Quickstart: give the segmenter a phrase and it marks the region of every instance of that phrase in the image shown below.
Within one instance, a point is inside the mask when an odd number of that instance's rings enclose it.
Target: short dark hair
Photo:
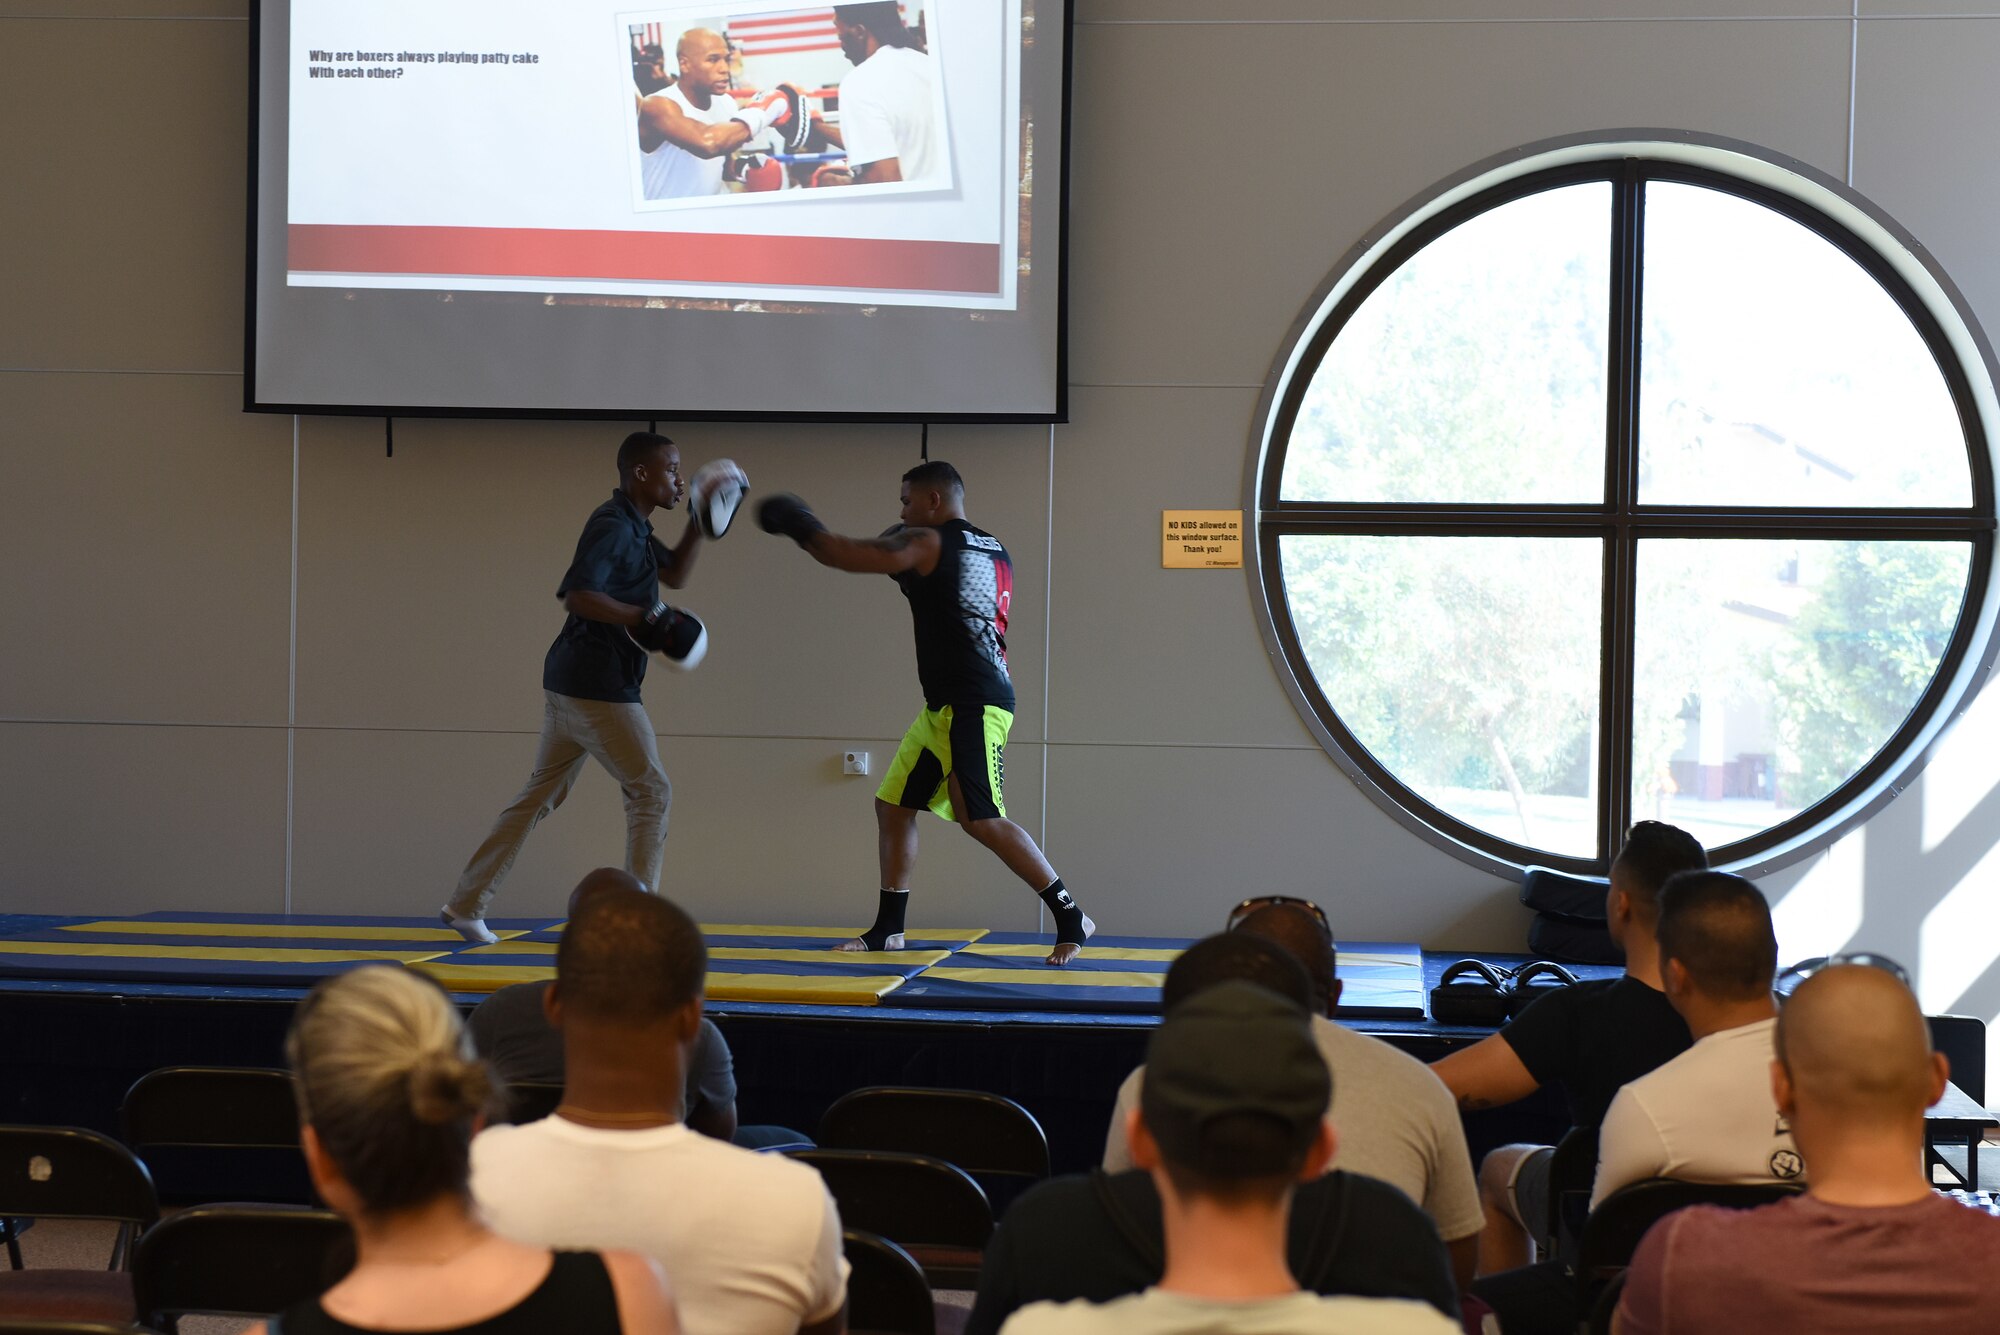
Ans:
[[[881,45],[899,47],[908,45],[908,35],[896,0],[866,0],[861,3],[836,4],[834,8],[836,17],[847,23],[865,28]]]
[[[1685,871],[1669,878],[1659,892],[1660,912],[1657,932],[1662,969],[1670,959],[1680,963],[1698,991],[1721,1000],[1748,1001],[1771,991],[1777,968],[1777,945],[1768,901],[1754,883],[1740,876],[1717,870]]]
[[[592,1019],[643,1023],[663,1019],[701,994],[706,974],[706,944],[698,927],[682,909],[661,897],[636,890],[607,888],[589,897],[563,931],[557,952],[557,989],[565,1012]]]
[[[928,460],[910,469],[902,477],[902,481],[914,487],[935,487],[941,490],[963,492],[964,488],[963,478],[952,464],[941,460]]]
[[[646,461],[655,452],[674,445],[668,437],[651,431],[633,431],[622,441],[617,454],[617,467],[621,477],[629,475],[635,466]]]
[[[1238,931],[1221,933],[1197,941],[1171,963],[1162,986],[1162,1012],[1171,1012],[1183,1001],[1216,984],[1227,981],[1244,981],[1266,988],[1310,1013],[1313,1009],[1313,989],[1305,967],[1283,947],[1266,936]]]
[[[1657,920],[1660,888],[1670,877],[1686,871],[1705,870],[1708,866],[1706,852],[1692,834],[1664,822],[1648,820],[1637,822],[1628,831],[1626,842],[1611,866],[1622,874],[1621,881],[1640,916],[1648,921]]]
[[[1333,943],[1317,917],[1303,907],[1295,904],[1269,904],[1253,911],[1239,922],[1233,930],[1253,934],[1273,941],[1297,959],[1306,972],[1312,988],[1312,1010],[1325,1015],[1331,1001],[1336,974],[1336,955]]]

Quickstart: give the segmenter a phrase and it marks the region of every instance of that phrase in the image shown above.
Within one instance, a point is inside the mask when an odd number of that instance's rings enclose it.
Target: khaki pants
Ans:
[[[545,691],[546,704],[535,767],[524,787],[502,813],[469,862],[448,904],[454,916],[484,919],[499,885],[505,879],[530,831],[567,798],[587,758],[595,758],[620,784],[627,816],[626,869],[656,893],[671,799],[671,786],[659,758],[652,724],[642,705],[581,699]]]

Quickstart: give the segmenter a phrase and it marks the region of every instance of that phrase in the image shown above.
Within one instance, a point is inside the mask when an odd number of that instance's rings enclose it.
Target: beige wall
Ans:
[[[1159,509],[1241,506],[1250,416],[1271,360],[1314,284],[1364,231],[1430,183],[1513,145],[1595,128],[1656,124],[1750,140],[1852,181],[1927,242],[1991,324],[2000,324],[2000,261],[1988,243],[2000,189],[1991,70],[2000,64],[2000,8],[1933,0],[1820,0],[1686,0],[1079,0],[1073,160],[1072,425],[935,430],[932,450],[967,469],[975,519],[1005,536],[1019,563],[1013,651],[1022,703],[1009,765],[1009,804],[1112,931],[1199,932],[1245,891],[1305,892],[1332,906],[1342,932],[1453,947],[1517,947],[1524,924],[1509,886],[1447,857],[1379,811],[1313,744],[1267,662],[1241,575],[1157,569]],[[0,235],[8,244],[0,324],[0,569],[0,910],[135,910],[151,906],[421,912],[435,905],[532,756],[541,655],[558,622],[551,594],[582,516],[608,488],[617,425],[403,421],[386,460],[379,423],[240,414],[245,55],[244,0],[0,0]],[[883,764],[916,699],[903,608],[888,583],[835,576],[747,527],[707,553],[687,601],[711,621],[716,648],[699,674],[654,682],[647,696],[676,788],[667,887],[707,916],[849,923],[866,913],[875,880],[866,781],[839,775],[838,752],[864,746]],[[1923,963],[1930,1004],[2000,1012],[1990,938],[1996,747],[1954,737],[1925,781],[1826,856],[1772,879],[1790,947],[1829,948],[1854,937]],[[917,442],[910,428],[690,426],[678,432],[696,458],[730,453],[760,485],[801,490],[839,527],[881,525]],[[621,855],[616,790],[595,772],[528,846],[502,910],[550,912],[580,869]],[[929,827],[918,918],[1032,927],[1035,902],[949,828]],[[2000,708],[1980,705],[1960,733],[2000,732]]]

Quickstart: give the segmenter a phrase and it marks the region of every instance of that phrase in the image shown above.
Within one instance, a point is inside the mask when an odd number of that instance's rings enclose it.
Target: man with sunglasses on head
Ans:
[[[1685,1051],[1693,1040],[1662,988],[1656,937],[1660,887],[1675,873],[1707,868],[1706,853],[1691,834],[1657,821],[1634,824],[1611,868],[1606,905],[1607,927],[1626,957],[1625,975],[1561,988],[1535,1001],[1498,1033],[1442,1058],[1432,1068],[1466,1111],[1510,1104],[1552,1083],[1564,1093],[1574,1128],[1593,1135],[1619,1088]],[[1532,1239],[1544,1237],[1549,1220],[1551,1146],[1516,1144],[1494,1148],[1481,1164],[1479,1182],[1486,1217],[1480,1245],[1480,1272],[1490,1274],[1527,1265]]]
[[[1698,1335],[1735,1331],[1899,1332],[1911,1335],[1993,1329],[1990,1278],[2000,1266],[2000,1219],[1937,1194],[1924,1172],[1924,1113],[1945,1091],[1948,1063],[1935,1051],[1918,1001],[1892,972],[1863,965],[1831,963],[1800,984],[1778,1013],[1769,1079],[1778,1112],[1785,1117],[1813,1176],[1804,1195],[1743,1212],[1698,1206],[1676,1213],[1651,1230],[1635,1253],[1615,1326],[1627,1335]]]
[[[1462,1287],[1474,1274],[1483,1215],[1461,1120],[1450,1093],[1426,1065],[1382,1040],[1341,1027],[1334,1019],[1341,991],[1333,935],[1324,911],[1311,901],[1284,896],[1268,896],[1244,901],[1228,917],[1227,930],[1265,938],[1281,947],[1304,967],[1312,988],[1311,1035],[1333,1075],[1333,1099],[1328,1113],[1342,1129],[1338,1167],[1395,1185],[1431,1217],[1450,1251],[1455,1277]],[[1141,1066],[1121,1085],[1102,1164],[1108,1173],[1134,1166],[1124,1130],[1129,1114],[1140,1104],[1144,1070]]]

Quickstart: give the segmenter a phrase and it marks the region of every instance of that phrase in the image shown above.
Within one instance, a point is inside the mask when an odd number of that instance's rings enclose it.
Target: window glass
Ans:
[[[1313,501],[1410,502],[1414,501],[1592,503],[1603,499],[1611,186],[1595,182],[1553,189],[1501,205],[1451,229],[1415,255],[1363,300],[1312,378],[1292,429],[1282,487],[1288,499]]]
[[[1603,547],[1599,541],[1486,537],[1292,535],[1280,544],[1289,607],[1313,675],[1354,737],[1416,794],[1461,822],[1505,840],[1583,857],[1595,850],[1594,750],[1597,716]]]
[[[1823,799],[1867,763],[1901,726],[1936,673],[1958,619],[1971,555],[1966,542],[1665,540],[1647,540],[1639,547],[1633,786],[1634,817],[1663,819],[1687,829],[1711,847],[1747,839]]]
[[[1645,504],[1755,506],[1966,506],[1972,486],[1963,434],[1944,375],[1916,329],[1877,280],[1823,237],[1760,203],[1696,185],[1654,181],[1646,187],[1641,396],[1640,501]]]

